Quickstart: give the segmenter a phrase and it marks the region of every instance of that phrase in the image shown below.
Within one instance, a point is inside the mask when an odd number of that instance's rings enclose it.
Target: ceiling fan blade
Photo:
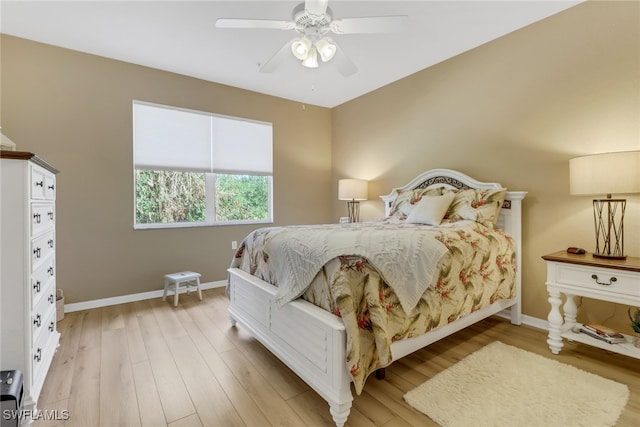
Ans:
[[[349,58],[340,47],[336,45],[336,51],[335,55],[330,62],[334,62],[338,70],[345,78],[357,72],[357,67]]]
[[[216,21],[216,27],[219,28],[264,29],[276,29],[287,30],[295,28],[295,23],[290,21],[257,19],[249,19],[221,18]]]
[[[295,38],[289,41],[277,52],[259,68],[259,71],[263,73],[271,73],[283,63],[285,59],[292,55],[291,52],[291,44],[297,39]]]
[[[404,14],[399,16],[368,17],[337,19],[332,21],[330,25],[331,31],[337,34],[387,33],[398,32],[405,30],[409,22],[409,17]]]
[[[327,9],[328,4],[328,0],[305,0],[305,10],[309,13],[313,15],[319,16],[324,15]]]

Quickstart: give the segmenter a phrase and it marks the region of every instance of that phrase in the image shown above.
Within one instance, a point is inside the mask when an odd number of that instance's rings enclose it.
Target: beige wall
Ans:
[[[524,203],[524,312],[532,316],[546,319],[545,267],[540,255],[574,245],[593,248],[591,199],[568,195],[568,159],[597,152],[640,149],[640,4],[636,2],[589,3],[573,8],[331,110],[288,101],[168,73],[5,36],[2,37],[2,129],[22,150],[36,152],[59,168],[58,282],[71,303],[161,288],[162,274],[188,268],[202,273],[205,281],[222,280],[231,257],[230,240],[240,240],[254,227],[234,226],[165,230],[133,230],[131,100],[137,99],[274,122],[275,211],[277,224],[333,222],[347,210],[337,199],[337,180],[343,177],[370,178],[370,201],[362,203],[362,219],[381,217],[384,208],[377,198],[429,168],[455,168],[481,180],[500,182],[511,189],[529,191]],[[640,257],[640,197],[632,196],[627,207],[626,244],[628,254]],[[625,327],[624,307],[584,301],[593,320],[602,321],[613,315],[613,322]]]
[[[524,203],[523,293],[525,314],[546,319],[548,305],[545,285],[546,271],[542,255],[576,244],[593,251],[595,241],[590,197],[569,196],[568,162],[571,157],[598,152],[640,150],[640,2],[590,2],[573,8],[333,109],[333,182],[342,177],[371,179],[370,199],[374,199],[407,182],[422,171],[434,168],[457,169],[480,180],[500,182],[510,189],[529,191]],[[640,198],[631,195],[628,202],[625,226],[627,254],[640,256]],[[628,328],[625,315],[626,307],[584,301],[593,321],[603,321],[610,316],[621,327]],[[383,215],[383,204],[378,200],[371,200],[362,204],[360,216],[370,219]],[[333,205],[336,215],[346,209],[336,200]]]
[[[193,270],[201,273],[204,281],[224,280],[232,257],[231,240],[241,241],[254,226],[227,226],[133,231],[132,100],[136,99],[271,122],[274,130],[274,209],[276,224],[293,224],[330,221],[331,213],[331,155],[331,118],[329,109],[309,106],[304,109],[297,103],[213,83],[6,36],[2,36],[2,131],[17,144],[19,150],[35,152],[58,168],[57,285],[63,289],[68,303],[136,293],[162,288],[163,275],[174,271]]]

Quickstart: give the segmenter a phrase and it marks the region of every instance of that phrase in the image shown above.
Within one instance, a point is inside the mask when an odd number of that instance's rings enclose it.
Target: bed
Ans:
[[[527,192],[506,190],[498,183],[480,182],[460,172],[446,169],[434,169],[421,174],[407,184],[382,197],[385,207],[385,218],[381,221],[343,225],[324,225],[299,227],[267,227],[254,231],[243,241],[230,266],[228,287],[230,320],[233,326],[240,324],[327,401],[336,426],[343,426],[349,415],[353,398],[352,390],[359,394],[369,374],[417,350],[491,315],[499,313],[509,316],[512,324],[521,324],[521,204]],[[401,253],[398,259],[385,260],[385,254]],[[304,265],[299,272],[289,265]],[[448,206],[441,221],[443,205]]]

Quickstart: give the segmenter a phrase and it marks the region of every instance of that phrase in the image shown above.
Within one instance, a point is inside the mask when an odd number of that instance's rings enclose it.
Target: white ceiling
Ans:
[[[344,78],[331,63],[321,63],[318,69],[303,68],[293,56],[271,74],[260,73],[258,68],[295,35],[295,31],[252,29],[217,29],[214,22],[219,18],[250,18],[290,20],[293,7],[304,1],[114,1],[18,1],[2,0],[0,8],[0,29],[2,33],[216,82],[318,106],[333,107],[575,5],[581,1],[523,0],[501,1],[354,1],[328,0],[335,19],[365,16],[408,15],[410,22],[406,31],[396,34],[357,34],[332,36],[358,68],[358,73]]]

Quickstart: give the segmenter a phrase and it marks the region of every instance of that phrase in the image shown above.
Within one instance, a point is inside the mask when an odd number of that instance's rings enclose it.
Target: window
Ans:
[[[272,222],[272,124],[137,101],[133,101],[135,210],[134,219],[134,228],[154,228]]]

